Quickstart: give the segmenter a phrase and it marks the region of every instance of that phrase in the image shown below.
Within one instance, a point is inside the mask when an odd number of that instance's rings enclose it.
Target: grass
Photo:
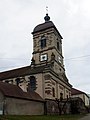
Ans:
[[[60,115],[62,116],[57,115],[57,116],[52,115],[50,116],[51,115],[44,116],[46,115],[42,116],[33,116],[25,115],[27,116],[23,115],[19,116],[21,115],[9,115],[7,116],[0,116],[0,120],[78,120],[84,116],[85,115]]]

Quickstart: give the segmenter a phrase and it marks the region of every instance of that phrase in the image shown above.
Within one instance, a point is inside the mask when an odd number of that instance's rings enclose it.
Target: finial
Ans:
[[[48,14],[48,6],[46,6],[46,14]]]
[[[47,22],[51,19],[50,18],[48,15],[48,6],[46,6],[46,16],[44,18],[46,23]]]

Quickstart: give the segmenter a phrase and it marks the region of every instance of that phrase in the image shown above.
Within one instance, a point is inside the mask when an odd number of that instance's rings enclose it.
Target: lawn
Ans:
[[[11,115],[13,116],[0,116],[0,120],[78,120],[84,116],[85,115],[68,115],[54,116],[49,116],[51,115],[43,116],[28,116],[30,115],[24,116],[19,116],[15,115],[17,116]]]

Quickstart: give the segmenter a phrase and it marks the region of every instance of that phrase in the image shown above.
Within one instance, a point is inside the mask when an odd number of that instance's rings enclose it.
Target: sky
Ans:
[[[64,62],[67,78],[68,76],[69,81],[73,86],[75,88],[87,93],[88,94],[90,94],[90,0],[0,0],[0,72],[1,72],[30,65],[32,56],[33,48],[33,37],[31,33],[36,25],[40,24],[44,22],[44,17],[46,13],[46,6],[48,6],[48,13],[50,17],[50,19],[55,25],[59,31],[63,38],[62,42],[63,44],[63,50]]]

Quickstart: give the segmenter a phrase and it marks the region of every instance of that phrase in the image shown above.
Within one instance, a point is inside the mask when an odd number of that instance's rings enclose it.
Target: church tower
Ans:
[[[1,73],[1,77],[0,80],[4,81],[2,82],[7,82],[11,84],[14,84],[18,86],[25,92],[29,92],[33,91],[37,93],[45,100],[52,100],[59,99],[62,97],[63,99],[68,98],[71,96],[71,87],[72,87],[65,73],[64,63],[63,62],[62,45],[62,40],[63,38],[58,30],[52,21],[50,21],[50,18],[47,13],[46,16],[44,18],[45,22],[36,26],[33,31],[32,33],[33,37],[33,54],[31,62],[31,65],[21,68],[8,71]]]
[[[64,98],[70,97],[71,93],[71,85],[69,83],[65,73],[65,70],[63,62],[62,47],[62,39],[63,39],[61,35],[52,21],[50,21],[50,18],[47,13],[46,16],[44,18],[45,22],[36,26],[33,31],[32,33],[33,37],[33,55],[31,65],[32,69],[34,69],[38,68],[37,74],[42,68],[42,72],[41,74],[39,73],[41,76],[41,77],[36,75],[37,81],[38,81],[37,88],[36,92],[40,94],[42,98],[47,99],[54,99],[58,98],[58,99],[62,96]]]
[[[58,73],[59,75],[62,72],[64,72],[63,58],[62,53],[62,39],[63,39],[62,37],[55,26],[51,20],[50,22],[50,18],[47,13],[45,17],[44,16],[45,22],[45,23],[38,25],[35,27],[32,33],[33,35],[33,57],[35,61],[35,63],[38,67],[39,65],[42,66],[40,65],[51,64],[52,62],[54,72]]]

